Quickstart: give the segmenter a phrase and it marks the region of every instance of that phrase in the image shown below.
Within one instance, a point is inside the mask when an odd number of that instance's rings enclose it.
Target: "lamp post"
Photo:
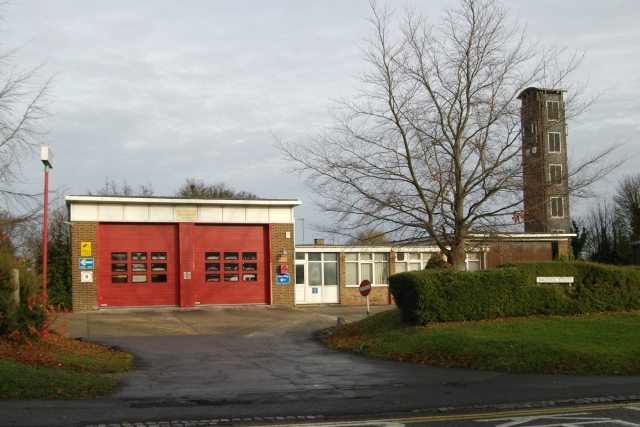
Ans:
[[[42,286],[43,290],[43,299],[46,305],[47,297],[47,260],[48,238],[48,178],[49,170],[52,168],[53,156],[48,147],[41,147],[41,160],[44,165],[44,205],[43,250],[42,266],[43,284]],[[46,322],[43,326],[42,339],[47,340],[48,338],[48,326]]]

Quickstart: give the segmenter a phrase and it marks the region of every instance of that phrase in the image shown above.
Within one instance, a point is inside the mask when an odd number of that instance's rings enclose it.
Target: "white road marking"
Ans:
[[[572,413],[548,415],[540,415],[516,417],[512,417],[489,419],[479,419],[473,421],[480,422],[490,422],[509,421],[502,423],[496,424],[495,427],[512,427],[536,421],[547,420],[564,421],[566,422],[557,422],[550,424],[539,424],[527,426],[528,427],[579,427],[591,424],[613,424],[627,426],[640,427],[640,424],[638,424],[622,420],[605,417],[588,417],[579,415],[590,415],[590,413]],[[628,409],[633,409],[640,410],[640,408],[634,407]]]

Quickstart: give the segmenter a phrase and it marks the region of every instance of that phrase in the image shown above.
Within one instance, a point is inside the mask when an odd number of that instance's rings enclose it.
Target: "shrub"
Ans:
[[[30,344],[32,340],[39,337],[45,323],[51,324],[52,308],[47,305],[43,297],[41,286],[41,276],[37,275],[25,262],[14,258],[13,249],[10,245],[3,242],[0,246],[0,335],[5,335],[20,342],[25,342]],[[18,269],[20,282],[20,301],[17,305],[12,297],[14,287],[11,276],[11,269]]]
[[[533,262],[508,264],[499,268],[474,272],[461,272],[448,269],[401,273],[390,277],[390,290],[402,314],[403,322],[411,324],[424,324],[432,322],[475,320],[543,314],[568,315],[603,311],[640,310],[640,269],[636,267],[619,267],[583,262]],[[575,283],[571,286],[564,284],[536,284],[537,276],[573,276]]]

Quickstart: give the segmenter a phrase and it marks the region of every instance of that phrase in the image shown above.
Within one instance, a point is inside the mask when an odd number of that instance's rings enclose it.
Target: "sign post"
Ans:
[[[365,279],[360,283],[359,288],[361,295],[366,297],[366,302],[367,316],[371,315],[370,314],[369,304],[369,300],[368,296],[371,290],[371,285],[370,281]]]

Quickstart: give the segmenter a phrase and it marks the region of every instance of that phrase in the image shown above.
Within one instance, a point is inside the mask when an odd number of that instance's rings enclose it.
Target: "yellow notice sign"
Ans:
[[[88,257],[92,256],[92,243],[90,242],[81,242],[80,247],[81,245],[81,254],[80,256],[84,257]]]
[[[197,221],[197,209],[183,209],[177,208],[175,212],[176,214],[176,220],[181,221]]]

